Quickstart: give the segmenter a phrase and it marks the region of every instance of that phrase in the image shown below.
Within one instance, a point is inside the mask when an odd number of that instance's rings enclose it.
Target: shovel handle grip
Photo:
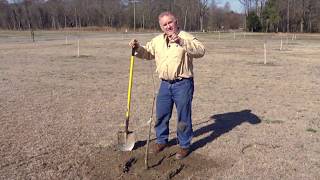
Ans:
[[[133,48],[132,49],[132,54],[130,55],[135,56],[136,49],[138,48],[135,47]]]

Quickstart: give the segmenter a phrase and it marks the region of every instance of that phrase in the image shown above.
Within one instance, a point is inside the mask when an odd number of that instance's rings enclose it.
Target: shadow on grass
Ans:
[[[254,125],[255,124],[261,123],[261,119],[256,115],[251,112],[251,110],[241,110],[243,111],[235,112],[231,112],[220,114],[216,114],[211,116],[209,121],[207,122],[213,121],[212,123],[198,129],[194,131],[194,137],[200,136],[205,134],[209,134],[203,138],[196,141],[192,143],[191,148],[191,152],[203,147],[207,144],[211,142],[220,136],[230,131],[239,125],[240,125],[245,122],[247,122]],[[177,139],[175,138],[171,140],[170,139],[169,145],[172,146],[177,144]]]
[[[235,112],[231,112],[220,114],[212,115],[210,118],[215,121],[213,123],[200,128],[194,131],[194,137],[200,136],[201,135],[208,134],[207,136],[194,142],[193,143],[191,147],[191,151],[194,151],[204,146],[220,136],[230,131],[239,125],[240,125],[245,122],[247,122],[254,125],[260,123],[261,119],[256,115],[252,113],[251,114],[251,110],[241,110],[243,111]]]
[[[212,123],[195,130],[194,133],[194,137],[197,137],[202,135],[207,134],[206,136],[192,143],[191,148],[191,152],[203,147],[207,144],[211,142],[220,136],[231,131],[231,130],[245,122],[247,122],[253,125],[260,123],[261,123],[261,119],[256,115],[251,112],[252,111],[251,110],[246,110],[248,109],[237,112],[231,112],[220,114],[211,115],[210,120],[203,122],[207,123],[212,121]],[[146,141],[138,141],[137,143],[136,141],[135,149],[141,148],[142,147],[146,145]],[[177,145],[177,138],[174,138],[169,141],[168,145],[171,146]],[[197,125],[204,124],[202,123],[201,123]],[[156,139],[152,139],[151,141],[152,141]]]

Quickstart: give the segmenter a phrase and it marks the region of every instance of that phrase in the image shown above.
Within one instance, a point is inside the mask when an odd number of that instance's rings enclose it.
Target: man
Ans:
[[[189,154],[192,136],[193,136],[191,113],[192,100],[194,91],[193,70],[193,58],[199,58],[204,56],[205,52],[205,48],[197,39],[187,32],[180,30],[176,16],[170,12],[164,12],[159,15],[159,24],[163,33],[154,38],[144,46],[140,46],[139,42],[135,39],[131,40],[129,44],[132,48],[135,48],[137,53],[136,56],[148,60],[155,59],[156,63],[156,70],[159,74],[161,81],[156,103],[156,120],[155,127],[157,140],[152,152],[159,153],[167,147],[169,134],[169,123],[172,113],[173,105],[175,104],[177,112],[178,121],[177,128],[177,136],[180,148],[176,155],[177,160],[185,157]]]

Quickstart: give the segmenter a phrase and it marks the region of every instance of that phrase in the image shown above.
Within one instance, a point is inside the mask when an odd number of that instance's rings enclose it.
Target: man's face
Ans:
[[[176,19],[172,16],[164,16],[159,19],[159,23],[162,31],[166,34],[170,36],[173,34],[178,32],[178,28]]]

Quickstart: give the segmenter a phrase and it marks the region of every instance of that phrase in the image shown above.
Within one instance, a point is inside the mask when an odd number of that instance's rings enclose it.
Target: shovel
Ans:
[[[118,149],[122,151],[130,151],[134,148],[135,142],[135,136],[134,132],[128,130],[129,126],[130,112],[131,94],[132,84],[133,74],[134,58],[135,54],[135,50],[136,49],[132,48],[132,52],[130,62],[130,72],[129,77],[128,94],[127,107],[125,123],[123,124],[121,128],[124,128],[123,131],[119,131],[117,135],[118,139]]]

